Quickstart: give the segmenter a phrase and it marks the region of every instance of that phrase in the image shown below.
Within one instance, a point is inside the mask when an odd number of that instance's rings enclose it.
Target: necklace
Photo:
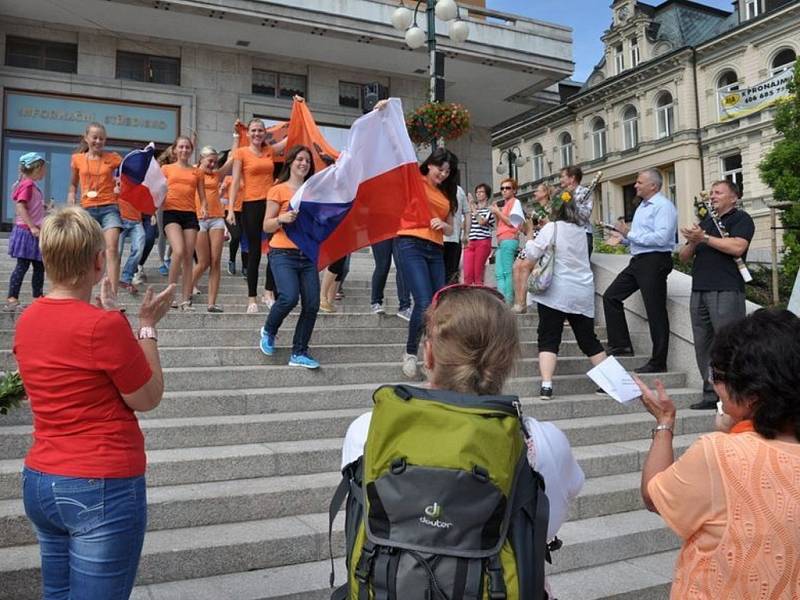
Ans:
[[[87,191],[86,196],[91,199],[95,199],[99,194],[97,190],[99,186],[98,181],[100,177],[102,166],[102,154],[97,158],[98,166],[97,173],[92,177],[89,160],[89,154],[87,151],[86,156],[86,160],[87,172],[89,176],[89,191]]]

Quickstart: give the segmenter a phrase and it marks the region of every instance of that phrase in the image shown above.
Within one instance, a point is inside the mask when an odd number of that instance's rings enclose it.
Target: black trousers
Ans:
[[[444,242],[445,283],[447,285],[459,282],[461,250],[461,242]]]
[[[632,345],[625,315],[623,301],[637,291],[641,291],[648,320],[653,349],[650,364],[659,367],[666,367],[669,342],[669,323],[666,305],[667,293],[667,277],[672,269],[672,257],[670,252],[652,252],[633,256],[628,266],[616,278],[603,294],[603,302],[608,335],[609,346],[613,349],[629,347]]]
[[[241,211],[234,211],[235,222],[232,226],[226,219],[225,224],[230,236],[229,245],[229,261],[234,263],[240,246],[241,234],[242,236],[241,227],[242,215]],[[243,257],[242,263],[245,264],[245,258]]]
[[[565,319],[569,322],[579,347],[586,356],[593,356],[600,353],[604,350],[595,333],[594,326],[594,319],[581,314],[566,313],[537,302],[537,308],[539,319],[537,331],[538,339],[538,351],[558,354],[562,338]]]
[[[263,229],[263,223],[266,210],[266,200],[256,200],[243,203],[242,217],[244,234],[247,240],[249,248],[249,253],[247,259],[247,272],[248,296],[253,297],[257,296],[259,270],[261,259],[261,236]]]

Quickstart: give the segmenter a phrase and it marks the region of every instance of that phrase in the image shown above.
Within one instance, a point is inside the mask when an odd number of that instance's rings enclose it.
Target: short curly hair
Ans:
[[[791,431],[800,442],[800,318],[787,310],[761,309],[741,320],[733,322],[720,329],[711,348],[710,361],[715,378],[725,386],[733,402],[739,404],[752,403],[752,420],[756,431],[765,438],[773,439],[781,433]]]

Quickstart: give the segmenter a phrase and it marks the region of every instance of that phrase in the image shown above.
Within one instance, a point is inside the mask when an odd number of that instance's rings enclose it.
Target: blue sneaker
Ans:
[[[303,367],[309,369],[317,369],[320,367],[320,363],[307,354],[292,354],[288,363],[289,366],[298,366]]]
[[[159,273],[163,276],[167,276],[169,273],[169,268],[167,264],[163,264],[158,268]]]
[[[262,327],[262,334],[259,346],[262,353],[267,356],[272,356],[274,352],[275,337],[270,335],[263,331]]]

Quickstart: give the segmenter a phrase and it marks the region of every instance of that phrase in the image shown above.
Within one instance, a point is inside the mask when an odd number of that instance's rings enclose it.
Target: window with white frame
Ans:
[[[630,45],[631,67],[633,68],[637,67],[640,62],[640,51],[638,43],[638,38],[634,36],[630,41],[631,47]]]
[[[763,0],[745,0],[745,19],[748,20],[756,17],[763,13],[764,9]]]
[[[563,132],[559,138],[561,168],[565,168],[573,164],[574,160],[572,138],[568,132]]]
[[[657,97],[656,105],[657,137],[660,139],[671,136],[674,132],[674,107],[672,95],[668,92],[663,92]]]
[[[624,149],[629,150],[635,148],[639,142],[639,115],[637,110],[634,106],[630,105],[624,109],[622,117],[623,123],[623,127]]]
[[[593,158],[598,159],[604,157],[607,152],[607,147],[606,126],[604,120],[598,116],[592,123],[592,134]]]
[[[797,58],[795,51],[789,48],[787,48],[778,52],[773,59],[771,63],[770,75],[774,76],[788,69],[792,68]]]
[[[741,195],[744,189],[743,184],[743,178],[742,157],[740,153],[737,153],[721,157],[721,169],[723,178],[732,182],[737,186]]]
[[[533,182],[544,178],[544,153],[542,145],[538,143],[534,143],[532,149]]]
[[[738,76],[735,71],[729,69],[721,73],[716,82],[717,94],[717,108],[719,116],[722,117],[723,113],[722,109],[723,103],[721,100],[727,94],[732,91],[739,89],[739,85]]]
[[[665,189],[667,197],[674,203],[672,204],[677,204],[677,194],[676,177],[674,168],[669,168],[665,173],[664,181],[665,185]]]
[[[616,74],[622,73],[625,69],[625,61],[623,45],[620,44],[615,47],[614,55],[615,53],[615,64]]]

